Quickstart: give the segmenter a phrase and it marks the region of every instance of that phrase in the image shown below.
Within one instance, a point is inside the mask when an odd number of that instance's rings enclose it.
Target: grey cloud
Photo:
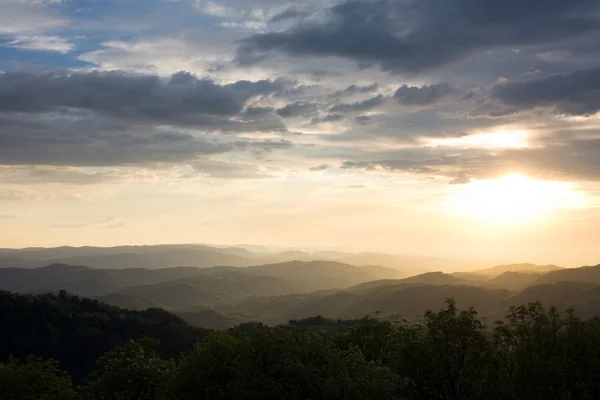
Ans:
[[[257,34],[245,39],[238,49],[238,62],[242,64],[254,62],[264,56],[263,51],[278,51],[297,56],[311,55],[336,56],[355,60],[362,64],[379,64],[383,69],[399,72],[418,72],[456,61],[479,51],[530,46],[543,46],[557,42],[565,43],[600,31],[600,22],[597,17],[600,6],[597,0],[456,0],[452,1],[442,0],[414,1],[408,0],[349,0],[330,8],[324,18],[305,20],[285,31]]]
[[[228,152],[249,150],[256,151],[268,151],[290,147],[291,143],[284,141],[265,142],[248,140],[240,140],[233,142],[219,142],[211,136],[194,136],[174,130],[168,131],[149,126],[132,124],[119,120],[89,116],[85,118],[74,118],[68,115],[62,117],[30,114],[0,114],[0,161],[0,165],[106,166],[121,166],[125,165],[166,163],[171,164],[184,163],[204,155],[213,155]],[[102,175],[84,177],[97,182],[111,177]],[[65,169],[62,174],[62,179],[79,179],[72,174],[69,178]],[[250,125],[256,127],[260,126],[253,123],[240,121],[241,126]],[[56,175],[47,179],[57,179]],[[45,173],[41,169],[37,174]]]
[[[432,105],[458,92],[447,83],[441,83],[432,85],[419,87],[403,85],[397,89],[394,95],[394,99],[399,103],[406,106],[427,106]]]
[[[321,171],[328,169],[330,166],[326,164],[323,164],[318,166],[309,168],[309,171],[314,171],[312,172]]]
[[[360,115],[355,117],[355,121],[359,124],[364,125],[368,123],[372,120],[372,117],[365,115]]]
[[[344,119],[345,117],[344,115],[338,114],[328,114],[323,117],[316,117],[311,120],[311,124],[318,124],[323,123],[338,122]]]
[[[303,10],[299,10],[293,7],[291,7],[275,15],[269,19],[268,23],[275,23],[285,21],[292,19],[296,19],[304,17],[310,15],[310,12]]]
[[[359,85],[353,84],[342,90],[337,91],[332,95],[335,97],[342,97],[349,96],[357,94],[361,94],[370,93],[379,90],[379,83],[374,83],[369,85]]]
[[[579,140],[573,139],[559,140],[565,133],[556,131],[555,135],[556,141],[544,143],[544,146],[518,149],[454,149],[432,148],[411,148],[382,152],[363,152],[354,159],[347,159],[340,165],[341,169],[375,171],[400,172],[445,176],[451,184],[465,184],[471,179],[487,179],[511,173],[521,173],[534,178],[556,180],[579,180],[600,181],[600,139]],[[600,132],[597,128],[596,133]]]
[[[519,82],[509,82],[496,85],[492,88],[492,98],[499,101],[505,105],[521,109],[529,109],[537,107],[553,107],[557,113],[575,115],[590,115],[600,111],[600,67],[586,70],[575,71],[570,73],[553,75],[543,78]]]
[[[299,101],[297,102],[291,103],[277,110],[276,109],[276,114],[282,117],[286,118],[303,116],[306,117],[313,115],[318,111],[318,104],[316,103]]]
[[[329,111],[332,113],[338,113],[361,112],[368,111],[381,105],[384,103],[385,99],[383,95],[379,95],[363,101],[352,103],[342,103],[331,107]]]
[[[234,116],[241,113],[247,101],[253,97],[270,95],[285,89],[290,82],[286,79],[254,81],[239,81],[231,84],[221,85],[207,79],[199,79],[189,73],[181,72],[175,74],[168,80],[163,80],[156,76],[146,75],[133,75],[120,71],[81,73],[59,71],[36,74],[24,72],[7,72],[0,74],[0,111],[11,112],[54,112],[66,109],[88,110],[99,114],[122,119],[179,125],[210,125],[212,120]]]
[[[275,110],[274,108],[270,107],[258,107],[252,106],[247,108],[244,112],[244,116],[251,117],[261,117],[266,116],[272,114]]]

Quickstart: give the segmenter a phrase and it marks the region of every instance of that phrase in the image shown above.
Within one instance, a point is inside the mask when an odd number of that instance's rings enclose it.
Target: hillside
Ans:
[[[91,268],[99,269],[148,268],[150,269],[189,266],[205,268],[220,265],[237,266],[241,267],[256,264],[252,253],[246,250],[237,248],[217,248],[199,245],[161,245],[159,246],[121,246],[108,248],[92,247],[83,247],[79,248],[65,247],[42,249],[36,249],[0,250],[0,267],[19,267],[36,268],[51,264],[60,264],[83,265]]]
[[[469,280],[456,277],[452,275],[443,273],[444,272],[431,272],[419,275],[414,276],[401,280],[400,283],[414,283],[430,285],[470,285],[474,283]]]
[[[536,282],[543,274],[539,273],[517,272],[509,271],[494,277],[484,284],[491,287],[505,288],[511,290],[519,290],[524,288]]]
[[[304,282],[310,285],[311,290],[316,290],[334,288],[343,288],[355,285],[359,283],[376,280],[403,277],[402,273],[394,269],[376,266],[357,266],[331,261],[292,261],[288,262],[255,266],[244,269],[244,271],[259,275],[275,277],[293,281]]]
[[[519,305],[528,303],[538,301],[549,307],[553,306],[563,313],[570,308],[575,309],[578,315],[584,318],[590,318],[600,315],[600,284],[589,282],[560,282],[558,283],[549,283],[534,285],[526,288],[510,297],[508,301],[510,305]]]
[[[355,287],[347,290],[333,291],[322,291],[313,293],[281,296],[261,297],[227,305],[218,310],[243,313],[268,322],[283,322],[293,319],[300,319],[315,315],[322,315],[329,318],[340,319],[362,318],[366,315],[374,316],[378,312],[382,317],[393,314],[410,317],[418,316],[429,309],[438,309],[446,299],[453,297],[461,307],[477,306],[482,315],[496,314],[510,294],[507,290],[455,285],[427,285],[402,283],[388,284],[365,288]]]
[[[210,307],[214,305],[242,299],[251,296],[264,296],[306,292],[310,290],[311,285],[303,282],[297,282],[269,276],[263,276],[246,273],[245,270],[216,268],[207,270],[202,275],[150,285],[131,286],[122,289],[120,293],[142,297],[158,304],[167,309],[190,310]]]
[[[188,349],[205,335],[205,330],[190,326],[180,318],[163,310],[131,311],[121,309],[96,301],[62,293],[58,296],[48,294],[42,295],[21,295],[0,291],[0,359],[5,359],[10,355],[23,358],[33,354],[40,357],[57,359],[77,380],[89,373],[96,358],[106,351],[131,339],[146,337],[161,339],[160,353],[165,356],[174,357],[183,351]]]
[[[566,281],[576,282],[580,281],[585,282],[589,282],[600,283],[600,265],[595,266],[589,266],[578,268],[572,268],[559,270],[550,272],[540,277],[537,282],[540,283],[554,283]]]
[[[18,268],[0,268],[0,289],[13,292],[26,293],[55,292],[62,289],[77,294],[85,296],[96,296],[118,291],[127,286],[151,284],[198,275],[203,273],[202,269],[181,267],[153,270],[140,268],[122,269],[123,270],[111,269],[98,270],[82,266],[59,264],[53,264],[45,267],[32,269]]]
[[[222,330],[232,328],[238,325],[252,320],[251,316],[226,313],[220,313],[211,309],[206,309],[193,312],[183,312],[175,314],[191,325],[207,329]]]
[[[519,264],[512,264],[500,265],[490,268],[482,269],[471,271],[472,272],[489,276],[494,277],[502,274],[508,272],[535,273],[545,273],[562,269],[563,268],[555,265],[541,265],[526,263]]]

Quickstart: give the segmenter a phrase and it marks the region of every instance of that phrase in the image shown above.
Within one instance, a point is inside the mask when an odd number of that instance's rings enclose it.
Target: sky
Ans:
[[[294,248],[309,247],[445,256],[502,257],[522,261],[574,264],[599,262],[600,212],[600,3],[596,0],[313,0],[1,0],[0,27],[0,247],[179,243],[260,244]]]

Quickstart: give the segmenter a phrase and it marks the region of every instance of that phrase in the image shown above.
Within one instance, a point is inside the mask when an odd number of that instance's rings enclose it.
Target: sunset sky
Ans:
[[[177,243],[260,244],[270,246],[479,257],[572,265],[600,262],[600,1],[594,0],[359,0],[352,1],[280,0],[0,0],[0,247]]]

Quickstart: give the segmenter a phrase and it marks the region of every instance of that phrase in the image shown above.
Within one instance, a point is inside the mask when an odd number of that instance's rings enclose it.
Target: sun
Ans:
[[[448,197],[446,205],[448,209],[452,214],[478,221],[497,224],[505,224],[528,223],[548,219],[554,210],[581,206],[582,202],[580,195],[568,183],[537,180],[520,175],[514,174],[495,179],[473,181],[464,185]]]

